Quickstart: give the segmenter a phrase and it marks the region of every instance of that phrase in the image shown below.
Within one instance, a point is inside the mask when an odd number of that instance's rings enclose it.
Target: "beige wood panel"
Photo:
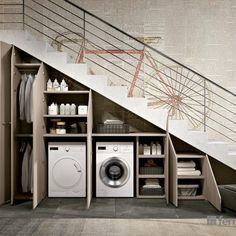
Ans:
[[[10,132],[11,113],[10,106],[9,106],[11,99],[11,53],[12,45],[7,44],[0,41],[0,204],[2,204],[9,200],[10,200],[11,192],[10,185],[11,187],[11,177],[10,173],[11,168],[11,164],[10,160],[11,156],[10,148],[11,142],[10,136],[11,130]]]
[[[90,89],[88,105],[88,109],[87,128],[87,208],[89,208],[91,203],[92,195],[92,178],[93,180],[92,165],[93,162],[92,157],[92,135],[93,121],[92,98],[92,92]]]
[[[168,134],[167,136],[163,138],[164,142],[164,151],[165,157],[164,164],[165,184],[165,191],[166,203],[169,204],[169,149]]]
[[[47,163],[46,152],[43,135],[46,133],[46,129],[43,116],[46,111],[46,106],[43,92],[45,87],[45,79],[46,69],[44,64],[42,63],[38,72],[35,79],[33,86],[33,209],[39,204],[42,199],[46,197],[47,177]]]
[[[169,199],[171,203],[177,207],[178,207],[178,200],[177,183],[178,185],[177,176],[177,158],[175,150],[170,136],[168,134],[169,146],[169,183]]]
[[[221,211],[221,196],[219,192],[218,187],[213,173],[207,154],[206,156],[203,160],[203,169],[202,167],[203,174],[205,177],[205,178],[203,186],[203,194],[208,201],[220,211]]]
[[[138,178],[139,174],[139,160],[138,155],[140,154],[139,151],[139,137],[136,137],[136,196],[138,199],[139,195],[139,176]]]
[[[17,54],[16,50],[17,50],[14,46],[12,50],[11,61],[11,203],[12,205],[14,203],[14,199],[16,195],[20,190],[20,180],[19,178],[20,174],[20,170],[19,166],[21,166],[21,162],[18,153],[18,145],[17,140],[15,136],[18,132],[19,126],[18,128],[17,115],[17,89],[21,79],[21,75],[19,71],[15,68],[16,54]]]

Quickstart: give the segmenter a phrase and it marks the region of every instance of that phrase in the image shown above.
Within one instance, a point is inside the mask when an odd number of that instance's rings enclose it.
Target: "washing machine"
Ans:
[[[134,197],[134,144],[131,142],[97,142],[96,145],[96,197]]]
[[[85,142],[50,142],[48,145],[48,197],[86,197],[86,146]]]

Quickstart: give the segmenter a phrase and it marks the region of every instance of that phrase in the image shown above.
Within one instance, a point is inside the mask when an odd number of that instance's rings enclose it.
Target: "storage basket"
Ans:
[[[160,196],[164,195],[164,188],[145,188],[141,187],[140,190],[140,195],[145,195],[143,196],[147,195],[156,196]]]
[[[127,124],[97,124],[97,132],[100,133],[129,133],[129,125]]]
[[[199,185],[197,184],[193,184],[195,185],[186,184],[188,185],[178,185],[178,196],[196,196],[197,192],[197,190],[199,187]]]
[[[140,174],[147,175],[162,174],[164,173],[164,168],[161,166],[157,167],[140,167]]]

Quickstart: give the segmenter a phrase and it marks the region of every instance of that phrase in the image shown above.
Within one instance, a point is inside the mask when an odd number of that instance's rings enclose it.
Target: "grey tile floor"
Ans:
[[[0,235],[13,236],[30,236],[53,235],[58,236],[70,235],[83,236],[87,235],[96,236],[154,236],[173,235],[177,236],[202,235],[206,236],[215,235],[235,235],[236,231],[236,213],[228,210],[219,213],[215,208],[206,201],[186,201],[180,202],[180,206],[177,208],[170,204],[167,206],[164,200],[145,199],[107,198],[93,198],[90,209],[86,209],[86,199],[64,198],[46,198],[35,210],[31,210],[32,202],[25,202],[12,206],[8,204],[0,206]],[[230,225],[207,225],[207,218],[211,216],[217,217],[217,219],[226,218],[230,220]]]
[[[93,198],[91,204],[90,209],[86,209],[86,199],[70,198],[45,198],[36,209],[32,210],[32,202],[25,202],[17,204],[13,206],[9,204],[0,207],[0,218],[12,217],[37,218],[110,218],[133,219],[145,218],[158,219],[176,219],[187,218],[192,219],[201,218],[206,218],[209,216],[236,217],[236,213],[226,209],[222,212],[218,212],[209,202],[201,200],[191,201],[180,201],[179,207],[177,208],[171,204],[167,205],[163,199],[147,199],[125,198]]]

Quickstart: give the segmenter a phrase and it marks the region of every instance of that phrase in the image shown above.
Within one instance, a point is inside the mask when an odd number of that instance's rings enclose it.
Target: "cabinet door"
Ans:
[[[10,188],[11,184],[10,167],[11,151],[9,147],[11,146],[11,133],[10,129],[11,113],[11,95],[10,97],[11,91],[11,52],[12,46],[2,42],[0,42],[0,126],[0,184],[0,204],[2,204],[10,199],[10,193],[11,189]]]
[[[93,124],[92,101],[92,93],[90,90],[89,97],[88,111],[87,132],[87,208],[91,207],[90,206],[91,201],[92,197],[92,130]]]
[[[177,207],[178,207],[177,184],[177,158],[175,150],[173,144],[169,135],[168,134],[169,144],[169,165],[170,169],[169,174],[169,200],[171,203]]]
[[[46,107],[43,93],[45,84],[45,80],[44,76],[46,73],[45,65],[42,64],[39,70],[33,85],[33,209],[39,204],[42,199],[46,197],[47,178],[46,157],[46,152],[43,135],[47,132],[46,131],[43,115],[45,114]]]

